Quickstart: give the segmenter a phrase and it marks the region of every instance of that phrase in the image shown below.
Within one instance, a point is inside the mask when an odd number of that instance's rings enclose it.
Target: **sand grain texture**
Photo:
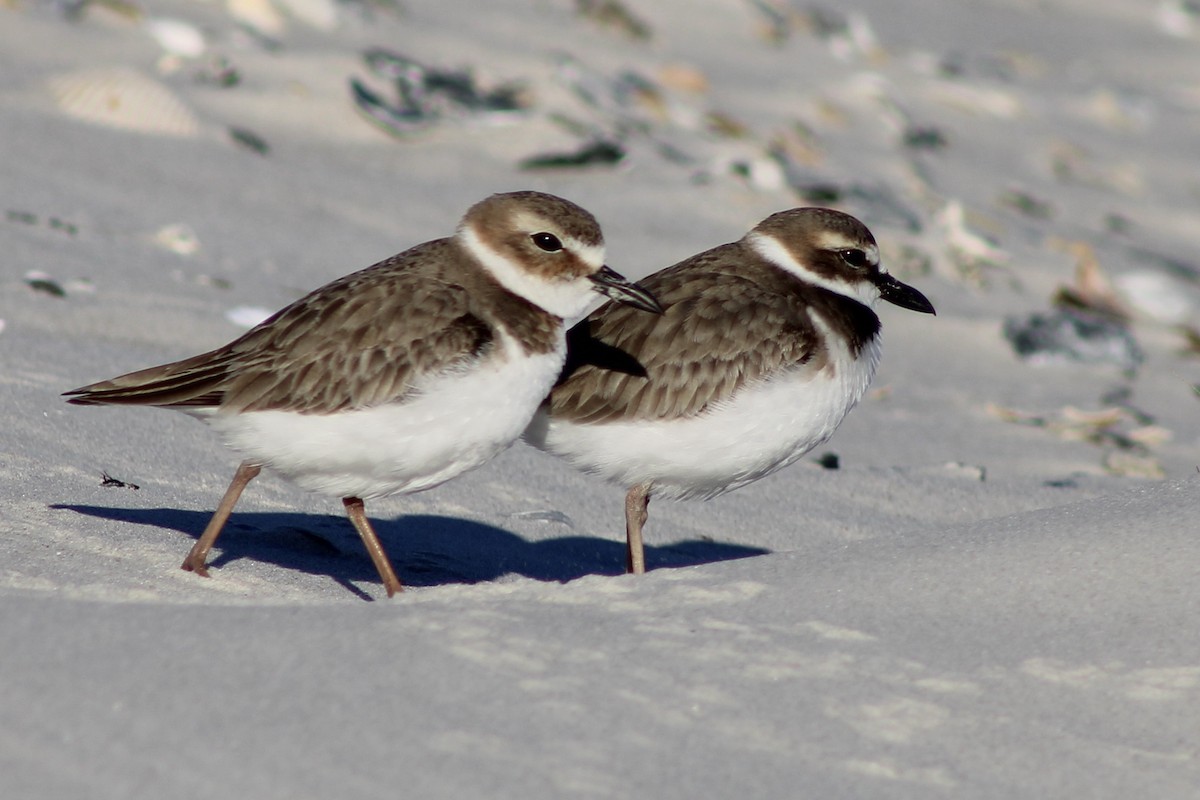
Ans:
[[[247,34],[224,5],[140,1],[141,19],[95,3],[70,20],[45,3],[0,4],[0,244],[0,415],[0,796],[57,798],[580,797],[1194,798],[1200,782],[1200,393],[1200,361],[1176,325],[1200,318],[1200,237],[1194,145],[1200,124],[1200,19],[1120,2],[862,3],[851,17],[764,13],[735,1],[628,3],[634,21],[581,18],[571,2],[348,4],[272,7],[271,30]],[[196,353],[238,336],[242,309],[275,309],[324,282],[449,231],[464,209],[487,193],[527,188],[560,193],[594,212],[606,228],[611,266],[635,278],[740,235],[765,215],[827,192],[871,227],[894,271],[935,302],[936,319],[883,307],[884,360],[873,390],[824,449],[782,473],[710,503],[657,503],[647,535],[648,575],[623,577],[621,493],[522,445],[445,488],[371,506],[378,531],[410,591],[387,603],[339,505],[264,475],[240,502],[205,581],[177,569],[238,463],[201,424],[164,411],[68,408],[62,390]],[[1105,364],[1021,362],[1002,335],[1005,318],[1046,311],[1089,251],[1117,286],[1171,285],[1171,304],[1142,298],[1129,326],[1146,358],[1133,377]],[[524,82],[529,110],[506,120],[455,110],[419,132],[391,137],[355,113],[347,81],[355,75],[386,95],[359,55],[381,45],[442,69],[469,67],[481,87]],[[153,87],[166,128],[64,112],[52,88],[61,75],[136,75]],[[619,166],[521,172],[521,160],[620,136],[627,154]],[[205,53],[194,61],[163,52],[145,22],[176,18],[203,32]],[[222,88],[214,58],[226,57],[241,81]],[[817,465],[823,451],[838,453],[840,470]],[[140,488],[101,485],[102,473]]]

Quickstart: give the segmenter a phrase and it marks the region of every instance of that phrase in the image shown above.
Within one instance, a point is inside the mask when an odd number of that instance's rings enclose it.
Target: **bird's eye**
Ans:
[[[532,234],[531,238],[536,246],[546,252],[557,252],[563,249],[562,242],[554,235],[547,232],[541,232]]]
[[[855,268],[862,268],[866,266],[868,262],[866,254],[862,249],[846,249],[838,252],[843,261],[848,265]]]

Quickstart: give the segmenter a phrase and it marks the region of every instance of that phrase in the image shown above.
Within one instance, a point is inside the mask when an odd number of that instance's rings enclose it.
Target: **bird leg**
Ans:
[[[343,503],[350,519],[361,538],[380,576],[389,598],[397,593],[403,591],[402,584],[396,575],[380,541],[366,515],[363,501],[356,497],[344,497]]]
[[[648,508],[651,487],[648,482],[632,487],[627,493],[625,503],[627,542],[627,573],[643,574],[645,570],[645,561],[642,530],[648,518]]]
[[[181,566],[182,570],[194,572],[199,576],[208,577],[206,562],[209,551],[215,543],[234,507],[247,484],[261,472],[261,466],[244,461],[238,468],[219,505],[202,534],[193,546]]]

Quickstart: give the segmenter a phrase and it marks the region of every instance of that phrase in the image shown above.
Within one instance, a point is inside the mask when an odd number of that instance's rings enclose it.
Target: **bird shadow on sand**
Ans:
[[[432,515],[411,515],[389,520],[372,518],[373,524],[404,585],[419,586],[488,582],[512,573],[539,580],[564,582],[590,575],[618,575],[624,572],[625,548],[624,541],[582,534],[530,541],[502,528],[460,518]],[[208,564],[215,570],[243,558],[274,564],[282,568],[327,576],[361,597],[368,598],[355,583],[378,581],[378,576],[357,534],[344,515],[266,512],[233,513]],[[197,539],[210,518],[211,512],[161,508],[123,508],[62,504],[50,507],[108,520],[172,529]],[[646,545],[647,569],[682,567],[750,557],[771,552],[762,548],[703,540],[688,540],[658,547]]]

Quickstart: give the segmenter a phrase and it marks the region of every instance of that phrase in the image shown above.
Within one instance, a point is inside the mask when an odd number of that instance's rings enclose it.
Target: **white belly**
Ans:
[[[796,370],[744,388],[729,401],[698,416],[675,420],[576,424],[549,418],[541,408],[524,436],[527,442],[566,459],[576,467],[627,487],[647,482],[653,484],[655,496],[683,498],[710,497],[746,485],[796,461],[808,451],[826,441],[861,398],[874,375],[879,356],[878,339],[863,350],[859,359],[837,358],[835,373]]]
[[[430,380],[420,392],[399,403],[327,415],[302,414],[280,411],[261,411],[230,415],[216,413],[205,418],[224,438],[227,444],[256,462],[280,472],[305,489],[329,495],[366,499],[429,489],[484,463],[509,446],[521,433],[558,375],[563,359],[563,349],[530,358],[510,343],[503,356],[469,370],[446,374]]]

